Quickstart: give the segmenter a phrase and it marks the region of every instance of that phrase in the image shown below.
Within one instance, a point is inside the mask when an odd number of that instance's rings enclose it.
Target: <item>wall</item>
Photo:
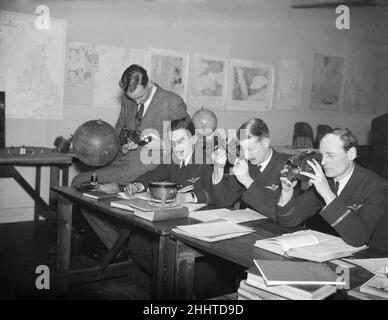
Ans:
[[[1,2],[1,9],[35,15],[35,7],[40,4],[48,4],[52,18],[67,19],[67,41],[82,41],[124,47],[144,49],[152,47],[233,58],[249,59],[272,63],[277,67],[280,59],[299,61],[303,71],[302,99],[299,108],[294,111],[277,110],[275,99],[272,111],[265,112],[240,112],[220,110],[216,112],[220,127],[235,128],[242,122],[251,117],[260,117],[270,125],[273,144],[291,144],[294,123],[298,121],[308,121],[315,130],[317,124],[324,123],[334,126],[344,126],[352,129],[362,144],[367,144],[371,118],[388,111],[388,98],[386,73],[388,69],[387,55],[388,51],[388,41],[387,8],[351,8],[351,29],[338,31],[334,25],[336,16],[333,8],[305,9],[290,9],[290,1],[276,0],[249,0],[235,1],[229,0],[187,1],[146,1],[142,0],[122,1],[43,1],[10,0]],[[345,68],[347,61],[357,59],[357,55],[375,57],[381,66],[377,114],[353,114],[342,112],[309,110],[314,53],[322,53],[345,57]],[[119,110],[106,109],[85,105],[65,105],[63,107],[63,120],[53,121],[7,118],[6,146],[31,145],[51,147],[56,136],[61,135],[68,137],[79,125],[88,120],[100,118],[114,125]],[[13,180],[3,178],[0,182],[0,222],[32,219],[33,202]],[[44,199],[48,197],[48,172],[44,169],[42,191]],[[19,168],[30,183],[34,183],[34,171],[29,168]],[[188,106],[191,115],[199,106]],[[77,173],[73,166],[70,175],[70,179]],[[277,84],[275,77],[275,93]]]

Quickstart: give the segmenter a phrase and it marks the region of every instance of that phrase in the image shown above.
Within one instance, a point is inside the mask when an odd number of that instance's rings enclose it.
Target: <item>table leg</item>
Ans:
[[[176,254],[175,277],[175,299],[193,299],[194,295],[194,288],[193,283],[194,279],[194,275],[195,257],[197,256],[196,251],[187,246],[183,243],[179,241],[176,241]]]
[[[51,165],[50,168],[50,186],[59,186],[59,179],[60,171],[58,166],[56,165]],[[56,211],[58,204],[58,194],[50,189],[49,198],[49,206],[50,210],[55,211]]]
[[[155,259],[153,268],[154,272],[152,282],[152,298],[157,299],[172,299],[173,297],[174,279],[175,267],[176,245],[176,241],[167,235],[165,236],[159,236],[158,255],[157,259]]]
[[[66,283],[61,279],[61,275],[69,271],[70,265],[71,241],[72,217],[73,204],[69,201],[62,197],[59,197],[59,205],[57,217],[57,263],[58,283],[60,288],[66,288]]]
[[[36,165],[35,180],[35,192],[39,197],[40,195],[40,191],[41,173],[41,165]],[[39,214],[40,208],[35,201],[34,212],[34,221],[38,221],[40,213]]]
[[[62,186],[68,186],[69,169],[69,165],[64,165],[62,169]]]

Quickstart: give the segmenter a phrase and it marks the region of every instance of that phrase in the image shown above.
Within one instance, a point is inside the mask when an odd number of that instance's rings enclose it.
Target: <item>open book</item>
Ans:
[[[327,234],[311,230],[304,230],[272,238],[269,238],[256,241],[255,246],[278,254],[318,262],[322,262],[330,260],[349,256],[356,252],[360,251],[367,248],[367,246],[358,247],[354,247],[347,244],[340,238]]]
[[[173,232],[190,237],[204,241],[208,242],[212,242],[227,239],[242,236],[254,232],[255,230],[251,228],[242,226],[232,223],[228,221],[221,221],[214,220],[212,221],[203,223],[195,224],[190,225],[178,226],[172,229]]]
[[[268,286],[272,285],[291,284],[320,285],[324,284],[339,285],[345,285],[345,281],[326,265],[327,264],[304,261],[282,261],[266,260],[254,259],[254,262]]]
[[[267,217],[256,211],[249,209],[230,210],[225,208],[220,209],[204,210],[196,212],[191,212],[188,216],[192,218],[201,221],[210,221],[216,219],[221,219],[229,221],[235,223],[240,223],[257,220],[267,218]]]

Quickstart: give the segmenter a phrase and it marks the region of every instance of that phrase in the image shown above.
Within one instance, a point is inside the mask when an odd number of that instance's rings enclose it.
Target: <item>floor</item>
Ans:
[[[50,282],[54,277],[56,253],[56,226],[47,221],[24,222],[0,224],[0,299],[102,299],[106,300],[127,299],[150,299],[150,290],[151,286],[150,279],[135,265],[131,271],[134,276],[135,282],[128,285],[127,278],[118,278],[92,284],[72,287],[66,294],[60,293],[55,289],[55,282],[50,284],[50,289],[38,290],[35,285],[36,279],[41,273],[36,273],[36,268],[40,265],[47,265],[50,271]],[[77,256],[73,261],[79,265],[88,266],[98,265],[100,254]]]

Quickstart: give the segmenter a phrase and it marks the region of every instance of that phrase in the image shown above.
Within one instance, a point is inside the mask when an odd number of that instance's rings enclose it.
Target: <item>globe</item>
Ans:
[[[120,144],[119,142],[119,138],[112,126],[106,122],[99,119],[100,120],[91,120],[84,123],[76,130],[73,136],[73,148],[76,155],[79,160],[88,165],[95,167],[104,166],[113,160],[118,153]]]
[[[200,129],[199,133],[206,137],[212,135],[217,127],[217,118],[214,112],[210,110],[203,107],[199,110],[198,110],[193,114],[192,119],[195,129]]]

